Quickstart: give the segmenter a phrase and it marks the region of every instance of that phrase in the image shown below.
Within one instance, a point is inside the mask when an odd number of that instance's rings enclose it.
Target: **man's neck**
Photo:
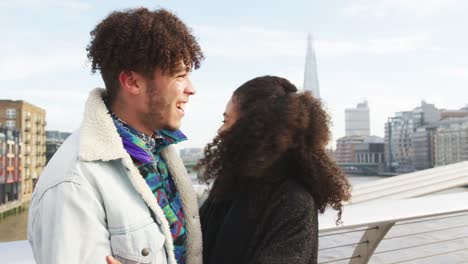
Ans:
[[[135,111],[131,111],[126,105],[117,103],[118,102],[115,102],[109,107],[111,112],[118,118],[124,122],[138,131],[146,135],[151,137],[154,133],[154,131],[139,123],[138,120],[139,120],[137,115]]]

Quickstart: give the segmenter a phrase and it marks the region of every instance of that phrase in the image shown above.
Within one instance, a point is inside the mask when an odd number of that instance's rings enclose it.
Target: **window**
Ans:
[[[8,108],[7,110],[6,108],[6,118],[8,119],[12,119],[16,118],[16,109],[12,108]]]
[[[7,128],[16,128],[16,120],[6,120],[6,124],[5,124]]]

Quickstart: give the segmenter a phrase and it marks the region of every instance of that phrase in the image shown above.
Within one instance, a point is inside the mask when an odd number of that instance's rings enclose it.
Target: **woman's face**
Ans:
[[[237,120],[239,116],[239,115],[235,101],[236,101],[234,96],[233,95],[227,104],[225,111],[223,114],[223,122],[222,126],[218,129],[218,134],[220,135],[231,127]]]

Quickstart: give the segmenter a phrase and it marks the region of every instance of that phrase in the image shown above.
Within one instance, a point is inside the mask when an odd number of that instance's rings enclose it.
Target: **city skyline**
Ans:
[[[73,131],[79,127],[85,100],[91,88],[103,85],[99,75],[91,75],[86,60],[85,48],[89,40],[89,31],[112,10],[130,7],[145,6],[151,8],[162,6],[174,12],[191,26],[205,52],[206,59],[201,68],[192,75],[198,93],[190,101],[182,129],[190,139],[180,147],[202,147],[212,139],[222,120],[222,112],[233,90],[245,81],[260,75],[272,74],[290,79],[297,87],[302,89],[307,33],[313,33],[322,99],[333,120],[333,142],[345,134],[344,110],[367,98],[371,110],[371,133],[383,137],[385,120],[397,112],[416,107],[422,99],[434,104],[439,108],[460,109],[468,103],[468,53],[466,49],[468,38],[460,33],[468,20],[463,13],[468,3],[454,0],[412,1],[356,1],[345,3],[341,1],[295,1],[273,5],[265,1],[229,3],[166,1],[123,1],[118,3],[82,1],[30,0],[0,2],[0,21],[9,27],[1,27],[0,33],[7,37],[0,45],[4,53],[0,62],[0,99],[24,100],[47,110],[48,130]]]

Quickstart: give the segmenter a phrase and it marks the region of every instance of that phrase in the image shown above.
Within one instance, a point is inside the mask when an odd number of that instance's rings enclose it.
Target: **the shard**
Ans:
[[[313,96],[319,98],[320,96],[318,77],[316,60],[315,51],[311,34],[309,34],[307,40],[306,60],[305,65],[304,78],[304,82],[303,86],[304,90],[312,91]]]

